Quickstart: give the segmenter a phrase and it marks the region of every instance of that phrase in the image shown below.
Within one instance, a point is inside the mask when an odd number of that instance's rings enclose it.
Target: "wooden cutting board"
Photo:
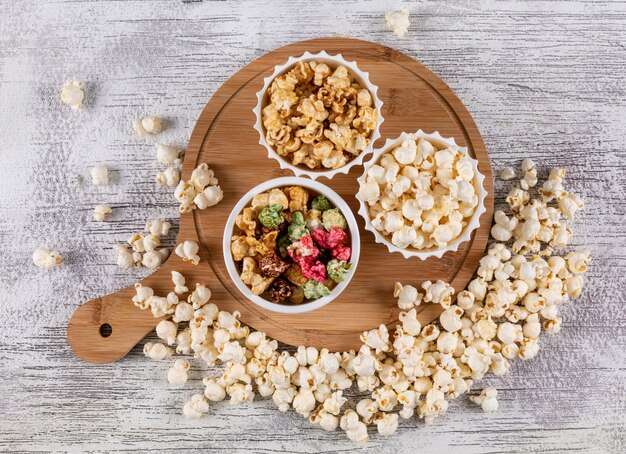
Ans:
[[[393,329],[398,314],[393,289],[395,281],[418,286],[424,281],[441,279],[451,283],[458,293],[469,282],[486,247],[493,213],[493,177],[488,155],[477,127],[468,111],[445,83],[420,63],[392,48],[361,40],[338,38],[327,38],[294,43],[273,51],[250,63],[225,82],[210,100],[199,117],[187,147],[182,177],[187,180],[198,163],[207,162],[214,169],[226,196],[218,206],[182,215],[177,241],[192,240],[201,244],[201,263],[196,266],[184,262],[174,254],[154,273],[142,281],[143,285],[152,287],[157,294],[164,295],[173,290],[171,271],[178,270],[186,277],[188,287],[193,288],[196,282],[207,284],[213,292],[212,301],[225,311],[240,311],[242,321],[278,340],[291,345],[310,345],[340,351],[359,348],[359,334],[384,323]],[[384,104],[382,111],[384,120],[377,146],[405,131],[439,132],[445,137],[454,137],[459,145],[466,146],[479,163],[479,169],[485,176],[486,212],[481,218],[481,225],[470,241],[441,259],[433,258],[423,261],[416,258],[406,259],[398,253],[391,254],[384,245],[374,243],[373,234],[364,230],[355,195],[358,189],[356,179],[362,172],[362,167],[356,167],[347,175],[339,175],[331,180],[319,179],[343,196],[355,214],[361,233],[361,255],[357,270],[347,289],[333,302],[315,312],[293,315],[282,315],[261,309],[243,297],[229,279],[221,252],[224,226],[232,208],[249,189],[266,180],[291,174],[268,157],[265,148],[258,144],[258,133],[253,129],[256,92],[263,86],[263,78],[271,74],[275,65],[283,63],[290,57],[324,50],[331,54],[341,53],[347,60],[355,61],[362,70],[369,72],[371,81],[379,87],[379,96]],[[68,325],[68,340],[76,354],[84,360],[95,363],[107,363],[121,358],[156,326],[159,320],[132,305],[133,286],[83,304],[75,312]],[[423,304],[418,318],[424,324],[436,318],[441,310],[439,305]]]

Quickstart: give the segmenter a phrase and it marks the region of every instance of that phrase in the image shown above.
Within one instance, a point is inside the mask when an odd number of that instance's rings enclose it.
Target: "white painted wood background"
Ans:
[[[625,452],[626,419],[625,303],[626,243],[626,3],[603,1],[430,1],[426,2],[302,1],[54,1],[0,0],[0,451],[82,451],[323,452],[589,452]],[[145,270],[127,272],[115,266],[111,245],[140,230],[147,219],[157,217],[177,218],[176,204],[168,191],[153,185],[156,164],[152,147],[134,136],[129,123],[139,115],[153,113],[167,117],[166,140],[185,145],[195,120],[211,95],[230,74],[265,52],[299,39],[335,35],[368,39],[397,48],[422,61],[448,83],[468,107],[481,130],[496,169],[532,156],[544,174],[552,166],[566,166],[569,186],[584,196],[587,208],[574,224],[576,244],[588,245],[594,258],[583,297],[565,306],[562,334],[545,338],[539,357],[529,362],[515,361],[508,376],[487,378],[477,386],[495,385],[500,391],[500,411],[486,416],[464,397],[453,403],[448,413],[429,428],[420,421],[403,421],[396,435],[386,440],[374,434],[365,448],[351,444],[341,431],[325,433],[293,413],[279,413],[269,400],[243,406],[213,405],[207,417],[191,423],[181,416],[182,402],[201,387],[202,370],[193,370],[187,387],[170,391],[165,378],[167,364],[149,361],[137,348],[118,363],[98,367],[80,362],[71,352],[65,338],[66,321],[81,302],[128,285],[146,274]],[[61,83],[72,76],[87,83],[87,106],[77,113],[59,103]],[[40,244],[60,249],[67,263],[47,274],[33,267],[30,253]],[[385,10],[406,5],[411,11],[411,28],[403,40],[384,29]],[[113,185],[97,189],[88,183],[88,167],[105,162],[112,170]],[[90,221],[93,205],[110,202],[116,211],[108,223]],[[499,197],[505,189],[497,182]]]

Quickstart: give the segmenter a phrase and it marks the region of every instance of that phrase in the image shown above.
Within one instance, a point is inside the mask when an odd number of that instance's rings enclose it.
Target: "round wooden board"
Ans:
[[[294,43],[268,53],[241,69],[220,87],[200,115],[188,145],[183,168],[183,178],[187,179],[198,164],[206,162],[214,169],[225,194],[224,200],[215,207],[182,215],[178,241],[193,240],[200,242],[202,262],[194,267],[173,254],[162,267],[142,282],[162,295],[172,290],[171,270],[184,273],[188,286],[196,282],[206,283],[212,290],[214,302],[223,310],[240,312],[242,321],[278,340],[291,345],[310,345],[340,351],[358,348],[360,333],[384,323],[393,328],[398,312],[392,293],[395,281],[418,286],[424,281],[441,279],[451,283],[458,293],[469,282],[486,247],[493,213],[493,178],[489,158],[477,127],[468,111],[445,83],[425,67],[411,58],[388,47],[366,41],[341,38],[327,38]],[[348,174],[320,180],[338,192],[353,210],[361,231],[361,255],[357,270],[347,290],[330,304],[314,312],[295,315],[285,315],[263,310],[247,300],[235,287],[228,276],[221,251],[224,226],[232,208],[249,189],[268,179],[287,175],[258,143],[258,133],[253,128],[255,117],[252,110],[256,103],[256,92],[263,86],[263,78],[271,74],[275,65],[285,62],[289,57],[322,50],[355,61],[361,69],[369,72],[371,81],[379,87],[379,96],[383,102],[383,124],[377,146],[405,131],[439,132],[445,137],[454,137],[458,144],[468,147],[470,154],[478,159],[480,172],[485,175],[486,211],[471,241],[462,245],[457,252],[446,254],[442,259],[432,258],[425,261],[389,253],[386,247],[375,243],[373,234],[364,230],[355,195],[358,189],[356,179],[362,172],[362,167],[356,167]],[[82,358],[92,362],[109,362],[122,356],[158,323],[149,312],[136,309],[130,300],[135,290],[130,287],[119,292],[86,303],[77,310],[68,327],[68,338],[76,353]],[[437,305],[423,304],[418,318],[424,324],[436,318],[442,309]],[[99,332],[102,323],[109,323],[114,331],[105,339]]]

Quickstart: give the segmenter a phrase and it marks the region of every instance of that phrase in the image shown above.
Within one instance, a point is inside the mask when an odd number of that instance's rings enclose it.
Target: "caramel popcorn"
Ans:
[[[276,278],[282,274],[290,265],[282,260],[279,256],[272,252],[258,259],[258,265],[260,270],[260,274],[264,277],[271,278]]]
[[[288,72],[275,78],[268,89],[270,103],[262,109],[262,119],[267,144],[294,165],[302,165],[312,169],[338,169],[362,153],[369,144],[377,123],[379,112],[373,107],[373,98],[371,93],[357,82],[344,65],[332,68],[325,64],[313,60],[299,62]],[[291,209],[302,203],[301,199],[288,195]]]

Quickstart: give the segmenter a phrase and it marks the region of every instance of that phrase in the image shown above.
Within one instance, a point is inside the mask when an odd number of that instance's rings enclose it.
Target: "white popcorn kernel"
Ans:
[[[113,250],[117,253],[117,264],[120,268],[127,269],[134,267],[136,264],[135,259],[132,253],[128,249],[125,245],[118,244],[113,246]]]
[[[400,11],[389,11],[385,16],[386,24],[387,28],[392,30],[394,34],[399,37],[403,37],[406,33],[410,25],[409,16],[409,10],[405,8]]]
[[[172,386],[179,387],[183,386],[187,382],[188,378],[189,362],[184,359],[180,358],[175,361],[173,366],[169,368],[167,376],[168,381]]]
[[[164,219],[154,219],[146,223],[145,230],[152,235],[157,236],[164,236],[168,234],[171,227],[171,223],[163,220]]]
[[[196,265],[200,262],[200,258],[198,254],[199,246],[197,242],[187,240],[181,243],[179,243],[175,250],[176,255],[177,255],[183,259],[183,261],[189,262]]]
[[[215,402],[224,400],[226,396],[226,392],[225,387],[216,380],[212,378],[204,378],[203,382],[205,386],[205,390],[204,393],[208,400]]]
[[[392,414],[381,412],[374,419],[379,434],[383,436],[389,436],[396,432],[398,425],[398,420],[399,418],[397,414]]]
[[[169,357],[173,354],[173,350],[162,343],[157,343],[149,342],[144,345],[144,350],[143,348],[144,355],[152,359],[158,360],[162,360]]]
[[[488,387],[483,390],[479,396],[471,396],[470,400],[479,405],[481,405],[483,411],[487,413],[495,412],[498,408],[497,394],[497,390],[492,387]]]
[[[100,165],[92,168],[90,172],[91,173],[92,183],[95,186],[105,186],[109,184],[108,170],[106,166]]]
[[[163,186],[167,186],[171,188],[175,188],[179,184],[180,180],[180,172],[177,168],[173,167],[168,167],[165,171],[161,171],[156,174],[155,181],[158,185]]]
[[[157,324],[156,329],[157,336],[163,340],[166,341],[167,345],[174,345],[175,343],[178,328],[176,324],[170,321],[166,320],[162,320]]]
[[[539,350],[539,347],[537,339],[528,338],[524,338],[519,348],[519,352],[518,354],[521,359],[528,360],[534,358],[537,354]]]
[[[188,402],[186,402],[183,408],[183,414],[187,419],[192,420],[201,418],[203,414],[207,413],[209,410],[209,404],[206,398],[201,394],[194,394]]]
[[[39,267],[45,269],[51,269],[57,266],[62,263],[62,259],[58,251],[50,249],[44,248],[38,248],[33,252],[32,259],[34,264]]]
[[[157,142],[154,144],[157,151],[157,160],[162,164],[166,165],[181,164],[182,160],[183,151],[177,148]]]
[[[504,181],[513,179],[516,175],[514,169],[510,167],[506,167],[501,170],[500,175],[500,179],[504,180]]]
[[[419,306],[422,300],[423,296],[416,288],[410,285],[405,285],[403,286],[400,282],[396,282],[394,289],[394,297],[398,298],[398,307],[402,310],[410,310],[411,308]]]
[[[380,196],[380,188],[378,184],[375,180],[368,178],[365,182],[360,184],[359,190],[356,197],[360,200],[367,203],[371,205],[377,202]]]
[[[366,424],[360,421],[357,413],[353,410],[347,410],[341,418],[340,421],[340,428],[345,431],[349,439],[357,443],[362,443],[367,442],[369,438],[368,436]]]
[[[156,269],[162,264],[163,260],[163,256],[160,252],[156,251],[148,251],[144,253],[141,263],[144,267],[151,269]]]
[[[174,292],[180,295],[188,292],[188,287],[185,286],[186,281],[184,277],[180,272],[176,271],[172,271],[171,273],[172,279],[173,284],[174,282],[175,287]]]
[[[96,205],[94,208],[93,215],[93,219],[96,221],[101,222],[112,213],[112,210],[110,206],[102,204],[103,205]]]
[[[147,116],[149,117],[139,118],[133,122],[133,127],[136,132],[141,138],[149,134],[153,135],[162,132],[162,121],[160,117],[154,116]]]
[[[402,324],[402,328],[405,333],[411,336],[417,336],[421,330],[421,325],[417,317],[417,313],[415,308],[414,308],[407,312],[401,312],[399,315],[399,320]]]
[[[522,161],[521,168],[524,173],[528,172],[536,168],[536,166],[535,162],[531,159],[527,158]]]
[[[207,208],[218,204],[223,198],[223,192],[220,186],[207,186],[202,192],[198,193],[194,199],[194,202],[198,209],[203,210]]]
[[[316,401],[312,391],[307,389],[301,388],[295,396],[292,405],[295,411],[303,416],[309,416],[310,412],[315,408]]]
[[[84,99],[83,82],[71,80],[66,82],[63,86],[61,90],[61,101],[75,110],[79,109],[83,104]]]

